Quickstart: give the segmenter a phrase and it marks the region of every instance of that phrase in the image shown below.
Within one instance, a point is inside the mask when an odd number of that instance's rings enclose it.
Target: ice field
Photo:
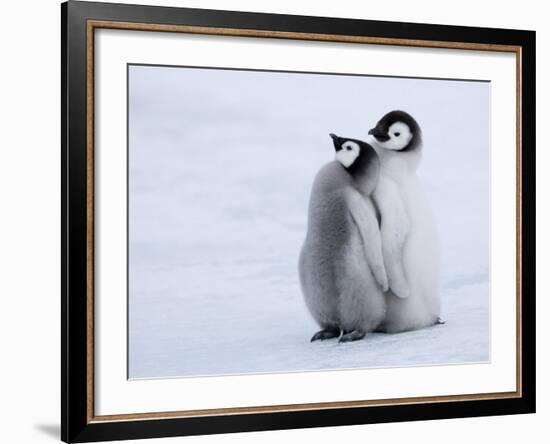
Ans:
[[[169,377],[355,368],[483,362],[490,361],[490,83],[476,82],[291,74],[134,66],[130,68],[129,133],[129,372],[131,378]],[[336,340],[310,343],[309,339],[317,329],[303,302],[297,275],[298,256],[305,234],[310,186],[318,169],[334,157],[329,133],[367,139],[367,132],[385,112],[402,108],[415,116],[424,130],[424,155],[419,172],[434,213],[441,243],[442,315],[447,324],[400,334],[369,334],[365,340],[339,345]]]

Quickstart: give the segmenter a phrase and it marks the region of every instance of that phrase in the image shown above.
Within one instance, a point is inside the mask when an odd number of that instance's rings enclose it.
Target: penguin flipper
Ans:
[[[347,192],[346,198],[349,210],[362,238],[366,258],[376,280],[385,293],[389,287],[384,261],[382,249],[382,242],[375,209],[370,199],[365,199],[357,190],[351,189]]]
[[[391,239],[384,235],[384,229],[382,229],[383,246],[383,251],[389,282],[389,287],[396,296],[400,298],[406,298],[410,295],[410,291],[404,268],[402,256],[403,256],[403,245],[398,241]]]
[[[403,250],[406,238],[410,228],[410,222],[402,200],[397,190],[393,184],[387,181],[380,181],[373,195],[377,206],[380,212],[380,217],[381,221],[380,228],[384,261],[389,281],[389,287],[396,296],[402,298],[406,298],[410,295],[410,290],[403,263]]]

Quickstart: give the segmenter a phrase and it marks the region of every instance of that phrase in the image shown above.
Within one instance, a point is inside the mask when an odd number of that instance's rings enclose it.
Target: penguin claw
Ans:
[[[340,330],[339,328],[335,329],[329,329],[331,328],[327,329],[324,329],[317,332],[313,335],[310,341],[311,342],[313,342],[317,340],[324,340],[334,338],[340,336]]]
[[[442,325],[446,324],[446,321],[445,321],[438,317],[436,321],[435,320],[434,325]]]
[[[344,334],[340,337],[339,342],[340,343],[355,341],[363,339],[366,335],[366,334],[367,333],[362,330],[354,330],[352,331]]]

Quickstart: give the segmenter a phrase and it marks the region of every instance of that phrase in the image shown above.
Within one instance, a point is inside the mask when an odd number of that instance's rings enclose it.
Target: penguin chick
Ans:
[[[380,167],[377,154],[369,144],[359,140],[339,137],[331,133],[335,150],[335,160],[323,166],[316,176],[313,185],[309,205],[307,234],[299,257],[299,273],[301,286],[306,305],[321,329],[312,337],[311,341],[340,337],[340,343],[361,339],[379,326],[385,317],[386,305],[384,292],[388,290],[388,282],[383,261],[380,233],[375,209],[370,195],[376,187]]]
[[[440,311],[440,272],[438,236],[431,210],[416,171],[421,156],[422,146],[422,136],[421,129],[416,120],[409,114],[403,111],[391,111],[382,117],[369,132],[380,159],[381,168],[379,182],[373,196],[381,215],[381,231],[384,259],[390,285],[390,290],[387,296],[387,316],[380,329],[387,332],[398,332],[426,327],[438,322]]]
[[[419,160],[422,142],[422,136],[420,127],[414,118],[405,111],[395,110],[384,115],[368,133],[373,137],[373,144],[379,155],[381,164],[381,170],[378,188],[373,196],[378,210],[385,221],[381,224],[381,231],[384,259],[392,294],[400,298],[407,298],[410,294],[410,287],[403,262],[403,250],[410,227],[409,217],[403,193],[399,191],[399,187],[393,177],[394,174],[401,175],[402,169],[414,171]]]

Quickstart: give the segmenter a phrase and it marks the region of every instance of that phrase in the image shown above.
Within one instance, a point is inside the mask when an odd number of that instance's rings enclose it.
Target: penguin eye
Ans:
[[[400,132],[396,132],[395,131],[394,136],[399,137],[400,136]]]
[[[351,152],[352,148],[351,146],[347,146],[346,148],[349,152],[350,150]]]

